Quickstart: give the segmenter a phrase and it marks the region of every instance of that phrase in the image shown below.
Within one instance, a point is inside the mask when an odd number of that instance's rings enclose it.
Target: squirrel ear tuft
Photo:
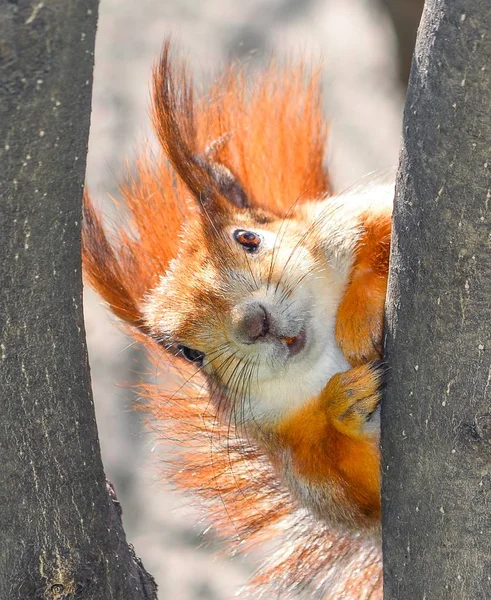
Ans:
[[[154,71],[152,112],[154,127],[165,154],[180,178],[198,202],[202,208],[229,211],[228,200],[237,206],[247,206],[245,193],[229,170],[208,160],[198,157],[199,152],[197,140],[196,124],[194,118],[193,84],[184,64],[173,65],[170,42],[166,41],[160,60]]]

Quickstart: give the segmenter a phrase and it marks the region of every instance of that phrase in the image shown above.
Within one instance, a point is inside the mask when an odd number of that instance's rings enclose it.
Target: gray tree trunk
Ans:
[[[116,499],[106,487],[92,401],[83,323],[80,242],[81,203],[90,115],[94,41],[99,0],[0,1],[0,235],[1,243],[0,284],[0,373],[1,381],[0,422],[0,598],[7,600],[66,599],[103,600],[107,599],[128,600],[157,598],[154,584],[126,542]]]
[[[384,597],[388,600],[489,600],[491,596],[491,366],[491,269],[489,204],[491,195],[491,11],[489,0],[427,0],[412,66],[404,120],[403,143],[397,186],[387,312],[386,357],[391,368],[382,412]]]

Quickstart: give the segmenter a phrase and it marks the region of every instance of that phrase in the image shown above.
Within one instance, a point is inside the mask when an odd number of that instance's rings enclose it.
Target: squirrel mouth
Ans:
[[[300,353],[304,349],[306,341],[306,332],[303,328],[297,336],[287,337],[281,337],[280,339],[285,343],[289,350],[290,356],[294,356]]]

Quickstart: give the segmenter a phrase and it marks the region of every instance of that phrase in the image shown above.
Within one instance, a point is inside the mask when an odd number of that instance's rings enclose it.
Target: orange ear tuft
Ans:
[[[193,84],[183,63],[174,68],[171,59],[170,41],[168,39],[164,45],[160,60],[153,73],[153,89],[152,118],[155,131],[164,151],[177,173],[198,202],[202,205],[209,205],[212,200],[214,205],[226,210],[228,206],[222,195],[218,182],[204,160],[198,157],[199,149],[197,145],[196,128],[194,116],[195,112],[193,98]]]

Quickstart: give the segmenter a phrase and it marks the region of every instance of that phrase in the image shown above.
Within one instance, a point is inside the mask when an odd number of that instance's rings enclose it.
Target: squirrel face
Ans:
[[[327,260],[318,243],[318,234],[304,213],[281,219],[267,212],[242,208],[229,204],[209,202],[184,231],[180,253],[156,289],[149,294],[144,310],[147,325],[154,336],[172,352],[178,353],[201,367],[209,382],[212,397],[223,411],[240,424],[274,422],[319,392],[333,374],[348,367],[334,339],[335,314],[345,285],[343,277]]]

